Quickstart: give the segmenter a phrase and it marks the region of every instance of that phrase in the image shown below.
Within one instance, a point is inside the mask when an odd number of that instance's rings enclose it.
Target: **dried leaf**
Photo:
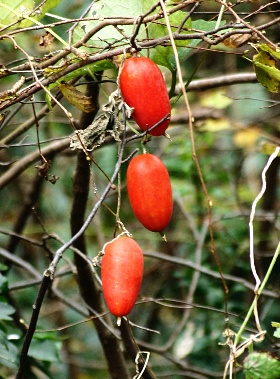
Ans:
[[[118,119],[118,114],[120,110],[124,104],[118,90],[110,96],[108,103],[103,106],[103,111],[93,122],[93,123],[83,130],[77,130],[75,134],[71,138],[70,144],[70,148],[74,150],[79,149],[90,151],[92,151],[103,143],[107,135],[111,135],[116,141],[120,141],[120,136],[124,129],[123,125]],[[131,110],[128,106],[126,109],[126,113],[131,114]]]
[[[120,67],[120,66],[124,60],[125,59],[129,58],[133,55],[129,53],[126,53],[124,57],[124,54],[122,54],[115,56],[112,58],[112,62],[116,65],[117,68]]]
[[[45,33],[47,34],[42,35],[40,38],[39,46],[42,48],[46,48],[47,47],[52,43],[54,39],[53,35],[48,32]]]
[[[61,82],[59,86],[59,88],[64,97],[73,105],[75,106],[83,112],[88,113],[90,113],[94,111],[94,107],[93,102],[91,97],[89,97],[85,96],[82,92],[78,90],[73,86],[65,82]]]
[[[49,168],[50,168],[50,164],[51,164],[50,160],[45,160],[47,159],[43,160],[41,165],[37,165],[34,167],[38,170],[38,174],[42,177],[43,177],[47,180],[48,180],[47,176]]]
[[[224,45],[230,48],[237,48],[249,42],[257,42],[258,40],[258,35],[255,33],[251,34],[247,33],[245,34],[235,34],[227,38],[223,41]]]

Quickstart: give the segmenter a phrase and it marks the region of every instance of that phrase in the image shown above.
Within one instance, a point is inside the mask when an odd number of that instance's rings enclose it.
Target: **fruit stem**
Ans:
[[[117,317],[117,326],[120,326],[121,324],[121,317]]]
[[[167,242],[167,239],[165,233],[164,234],[161,230],[160,234],[164,241]]]

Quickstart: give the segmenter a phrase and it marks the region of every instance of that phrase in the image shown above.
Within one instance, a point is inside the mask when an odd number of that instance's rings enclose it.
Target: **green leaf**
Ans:
[[[6,277],[0,273],[0,294],[3,295],[7,293],[8,289],[8,281]]]
[[[61,347],[61,343],[59,342],[55,343],[49,340],[43,340],[33,339],[28,353],[28,356],[32,357],[41,361],[55,362],[59,361],[59,356],[58,351],[59,351]]]
[[[9,25],[20,20],[25,16],[23,15],[29,15],[32,11],[34,7],[34,1],[32,0],[15,0],[11,2],[10,0],[1,0],[0,3],[1,12],[0,13],[0,26],[1,28]],[[26,20],[23,20],[20,25],[21,27],[26,26]],[[15,27],[18,27],[18,23],[17,26]]]
[[[44,17],[45,13],[59,4],[61,0],[47,0],[42,7],[40,7],[38,12],[30,17],[35,6],[35,3],[33,0],[16,0],[12,2],[9,0],[0,0],[0,7],[1,10],[0,15],[0,27],[4,27],[16,23],[16,24],[8,28],[11,29],[15,29],[19,28],[27,27],[33,24],[38,20]],[[38,5],[42,2],[37,0],[36,5]]]
[[[255,352],[248,355],[244,360],[244,369],[245,379],[279,379],[280,375],[280,361],[273,357],[267,353],[261,353]]]
[[[94,3],[86,17],[91,17],[98,18],[98,20],[80,22],[78,27],[75,29],[74,38],[74,42],[82,38],[87,33],[96,27],[97,27],[108,17],[134,17],[135,19],[146,11],[150,6],[150,1],[145,0],[139,1],[134,1],[120,0],[117,2],[112,2],[112,0],[102,0],[94,2]],[[123,45],[123,40],[127,41],[132,34],[135,27],[134,25],[123,25],[117,28],[112,25],[107,25],[107,26],[98,31],[91,38],[88,42],[88,45],[92,44],[91,52],[98,48],[105,48],[111,45],[117,46],[119,45]],[[144,24],[140,29],[140,34],[144,33]]]
[[[4,263],[0,263],[0,271],[4,271],[8,270],[8,266],[3,264]]]
[[[128,2],[124,0],[117,1],[112,7],[112,0],[101,0],[94,3],[86,17],[92,17],[99,18],[99,20],[87,21],[80,22],[74,33],[74,42],[80,40],[84,35],[100,25],[100,23],[109,17],[132,17],[136,20],[141,15],[151,8],[151,1],[147,0],[132,0]],[[87,44],[92,46],[88,50],[91,52],[101,48],[106,48],[110,45],[115,47],[120,46],[127,45],[135,29],[135,25],[124,25],[116,27],[112,25],[108,25],[95,33],[90,39]],[[146,40],[147,36],[151,39],[163,37],[168,35],[166,24],[163,17],[160,21],[146,25],[141,25],[137,37],[137,41]],[[172,71],[175,66],[172,47],[157,46],[150,51],[150,56],[156,63],[167,67]],[[168,17],[173,31],[177,30],[187,15],[182,11],[178,11]],[[183,59],[189,52],[185,47],[192,41],[176,41],[177,48],[182,47],[181,55]],[[188,19],[181,30],[182,33],[190,32],[191,24],[191,20]],[[158,7],[152,14],[158,14]]]
[[[176,67],[174,55],[172,47],[157,46],[156,48],[152,49],[150,56],[157,64],[162,65],[168,67],[172,72]],[[185,23],[181,33],[187,34],[188,33],[192,33],[198,31],[209,31],[214,29],[216,25],[216,21],[212,21],[198,20],[193,21],[189,18]],[[202,41],[199,39],[190,40],[175,41],[180,62],[185,61],[192,50],[191,48],[196,46]],[[186,17],[186,13],[179,11],[169,16],[169,21],[172,26],[172,31],[175,31],[176,29]],[[161,34],[152,34],[152,38],[161,37],[167,35],[167,31],[165,22],[162,27]],[[159,31],[159,25],[152,25],[148,29],[149,31],[156,27]],[[221,25],[222,25],[226,22],[222,22]]]
[[[47,0],[40,9],[40,18],[44,16],[49,10],[57,6],[61,1],[62,0]],[[41,3],[42,2],[41,0],[37,0],[36,3],[36,5]]]
[[[272,327],[276,328],[276,330],[273,335],[275,336],[273,337],[280,338],[280,323],[276,322],[271,322]]]
[[[273,52],[273,56],[271,53],[269,48],[267,46],[265,52],[264,47],[268,45],[259,45],[262,46],[258,54],[253,57],[253,61],[254,69],[256,73],[257,79],[263,86],[267,88],[267,90],[273,93],[277,93],[280,82],[280,70],[276,66],[275,54],[279,54],[277,52]]]
[[[192,31],[195,32],[205,32],[212,31],[216,26],[216,21],[206,21],[202,19],[200,19],[192,22]],[[194,39],[191,44],[192,47],[197,45],[197,44],[202,41],[199,39]],[[222,21],[220,25],[222,25],[221,26],[225,24],[225,21]]]
[[[174,56],[173,48],[170,46],[158,46],[151,50],[150,54],[150,58],[154,60],[158,64],[166,67],[173,71],[176,67]],[[165,20],[163,18],[160,23],[155,24],[151,23],[148,27],[148,33],[149,37],[153,39],[163,37],[169,34],[168,32]],[[176,31],[186,17],[185,13],[178,10],[177,12],[169,16],[169,20],[171,27],[172,32]],[[182,61],[188,55],[190,51],[187,47],[193,40],[185,40],[181,41],[179,40],[175,42],[180,60]],[[184,25],[180,32],[185,34],[190,33],[191,25],[191,19],[189,18],[184,24]]]
[[[0,364],[7,367],[11,368],[16,369],[18,365],[18,351],[15,345],[10,342],[11,341],[7,341],[4,343],[0,342]]]
[[[15,309],[13,307],[6,303],[2,302],[0,302],[0,320],[9,320],[13,319],[9,316],[12,315],[15,311]]]
[[[15,369],[19,366],[18,365],[19,353],[17,348],[13,343],[9,341],[9,337],[6,332],[0,330],[0,367],[3,366]]]
[[[50,91],[58,87],[60,83],[64,81],[67,82],[78,77],[88,75],[92,76],[94,79],[94,73],[108,69],[116,68],[115,67],[115,65],[109,60],[102,60],[85,66],[78,69],[70,72],[70,73],[62,77],[57,81],[49,85],[48,88]],[[55,67],[51,69],[48,68],[45,72],[49,75],[54,74],[56,71]],[[50,110],[51,108],[51,99],[47,94],[46,96],[46,100]]]
[[[275,50],[270,46],[266,44],[257,44],[259,45],[255,45],[259,51],[260,50],[266,52],[270,55],[277,59],[280,59],[280,49],[277,49]]]

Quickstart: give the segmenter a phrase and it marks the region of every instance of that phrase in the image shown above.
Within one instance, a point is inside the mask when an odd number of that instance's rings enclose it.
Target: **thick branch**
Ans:
[[[88,194],[89,192],[90,174],[90,166],[85,154],[82,150],[77,157],[77,166],[73,181],[74,196],[71,214],[71,229],[72,235],[75,235],[80,229],[84,223]],[[112,378],[118,378],[129,379],[130,377],[122,351],[120,342],[98,318],[93,318],[94,323],[107,361],[110,374]],[[75,254],[74,258],[77,269],[79,286],[82,297],[88,306],[99,314],[106,313],[101,292],[93,276],[91,268],[88,263],[80,255]],[[86,243],[84,233],[72,244],[77,248],[86,255]],[[79,128],[83,129],[89,125],[92,121],[94,114],[88,115],[83,114]],[[93,94],[97,110],[98,89],[98,85],[95,83],[88,85],[88,90]],[[111,323],[109,317],[105,320],[109,324]]]
[[[231,74],[227,75],[204,79],[194,80],[188,85],[187,90],[188,91],[202,91],[214,88],[228,86],[238,84],[253,83],[257,82],[257,79],[255,73],[234,73],[236,74]]]
[[[28,352],[36,327],[41,307],[43,301],[48,288],[51,283],[51,278],[47,276],[44,276],[41,283],[36,300],[33,306],[33,310],[29,326],[24,341],[20,357],[20,363],[18,372],[15,379],[24,379],[25,368],[27,363],[27,356]]]

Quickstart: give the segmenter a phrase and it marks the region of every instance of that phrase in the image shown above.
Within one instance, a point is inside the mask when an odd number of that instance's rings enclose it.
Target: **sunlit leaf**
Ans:
[[[14,29],[19,27],[26,27],[31,25],[44,16],[46,12],[53,8],[59,4],[61,0],[48,0],[44,2],[43,6],[39,8],[34,14],[32,12],[35,6],[39,5],[42,1],[24,0],[17,0],[13,1],[7,0],[0,0],[0,7],[1,10],[0,15],[0,27],[12,25],[9,29]]]
[[[203,124],[200,128],[199,126],[199,130],[203,131],[214,132],[218,132],[222,130],[224,130],[231,129],[232,125],[230,121],[231,120],[225,119],[227,118],[224,118],[216,120],[210,119],[209,119],[203,123]]]
[[[74,41],[78,40],[93,29],[101,24],[106,18],[115,17],[125,18],[128,17],[134,17],[135,19],[142,14],[148,9],[150,2],[144,1],[133,1],[129,2],[126,0],[120,0],[112,5],[112,0],[101,0],[103,1],[94,2],[87,16],[97,18],[97,20],[85,21],[80,22],[78,27],[75,30]],[[106,47],[110,45],[123,45],[123,40],[127,41],[132,34],[135,27],[135,25],[123,25],[117,28],[113,25],[108,25],[95,33],[90,39],[87,44],[91,49],[95,48]],[[144,24],[140,29],[139,33],[144,32]]]
[[[275,56],[278,56],[278,53],[273,51],[273,55],[268,47],[264,48],[265,45],[259,45],[263,47],[259,50],[259,53],[254,56],[253,59],[254,70],[255,70],[258,81],[269,91],[274,93],[278,92],[279,88],[280,80],[280,70],[276,66],[276,61]]]
[[[244,369],[245,379],[279,379],[280,375],[280,361],[267,353],[261,353],[255,352],[248,355],[244,360]]]
[[[135,1],[130,1],[129,3],[125,0],[121,0],[115,3],[113,7],[111,0],[103,0],[94,3],[86,17],[94,17],[99,19],[97,20],[80,22],[78,26],[75,30],[74,38],[74,42],[81,39],[84,35],[100,25],[107,17],[118,17],[122,18],[131,17],[136,19],[151,8],[151,2],[147,0]],[[115,47],[127,45],[134,33],[137,24],[133,25],[124,25],[116,27],[113,25],[107,25],[92,36],[88,42],[87,45],[91,52],[95,49],[108,47],[110,45]],[[152,22],[146,25],[141,25],[137,35],[136,41],[146,39],[148,37],[153,39],[169,35],[164,18],[160,20],[154,23]],[[173,49],[169,46],[157,46],[150,51],[150,56],[156,63],[167,67],[174,70]],[[177,30],[186,16],[185,12],[177,11],[176,13],[169,16],[169,21],[173,31]],[[191,21],[189,18],[181,29],[182,34],[188,32],[191,26]],[[189,51],[184,48],[192,41],[176,41],[178,47],[182,46],[186,55]],[[150,15],[159,13],[157,9]]]
[[[265,141],[263,142],[262,142],[260,146],[260,150],[263,154],[270,155],[274,152],[277,146],[275,144]],[[277,155],[280,156],[280,153]],[[280,325],[279,323],[279,327],[280,329]],[[272,326],[274,326],[273,324]]]
[[[0,27],[4,27],[24,19],[24,16],[26,16],[30,15],[34,7],[34,1],[32,0],[16,0],[11,2],[10,0],[1,0],[0,3],[1,12],[0,13]],[[21,27],[26,25],[26,20],[21,23]]]
[[[258,35],[253,33],[253,35],[248,33],[244,33],[246,34],[236,34],[232,35],[224,40],[223,43],[226,47],[233,48],[237,48],[249,42],[256,42],[257,38],[258,40]]]
[[[206,107],[211,107],[217,109],[224,109],[229,106],[232,102],[232,100],[227,96],[226,95],[226,91],[223,89],[217,89],[219,90],[211,91],[206,91],[201,97],[201,104]]]
[[[276,328],[276,330],[273,335],[275,336],[273,337],[280,338],[280,323],[278,322],[273,322],[271,323],[272,327]]]
[[[279,48],[275,50],[270,46],[266,44],[259,44],[254,46],[260,51],[262,51],[266,52],[272,56],[277,59],[280,59],[280,50]]]
[[[51,9],[57,6],[62,0],[47,0],[40,9],[40,15],[42,16]],[[36,5],[42,3],[42,1],[41,0],[37,0],[36,3]]]

